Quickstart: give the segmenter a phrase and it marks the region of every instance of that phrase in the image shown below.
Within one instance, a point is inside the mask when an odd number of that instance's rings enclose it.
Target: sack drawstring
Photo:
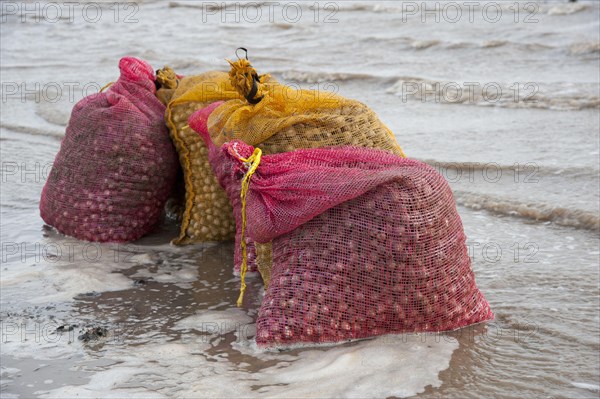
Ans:
[[[247,252],[245,234],[247,222],[246,213],[246,198],[251,178],[260,164],[262,153],[261,149],[255,148],[253,153],[248,159],[240,158],[240,159],[248,169],[242,181],[241,193],[240,195],[242,203],[242,221],[241,240],[242,254],[241,277],[241,282],[240,293],[237,302],[237,306],[241,308],[246,287],[245,277],[247,270]]]
[[[107,84],[99,90],[99,93],[101,93],[106,89],[115,83],[116,82],[110,82]]]

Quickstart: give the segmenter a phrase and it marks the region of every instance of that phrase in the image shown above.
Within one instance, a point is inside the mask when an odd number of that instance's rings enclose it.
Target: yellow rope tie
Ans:
[[[159,84],[163,87],[167,89],[174,89],[178,87],[179,81],[176,74],[172,68],[166,66],[162,69],[157,71],[156,75],[156,79]]]
[[[230,82],[240,95],[244,97],[250,104],[257,104],[265,96],[265,88],[259,76],[248,60],[244,59],[240,59],[234,62],[227,60],[231,67],[229,74]]]
[[[237,306],[241,307],[243,302],[243,298],[246,288],[245,276],[247,271],[247,253],[245,237],[246,226],[247,222],[246,215],[246,196],[249,189],[250,180],[260,164],[262,152],[259,148],[255,148],[253,153],[248,159],[241,158],[241,161],[250,166],[242,181],[242,186],[240,195],[242,203],[242,221],[241,240],[242,254],[241,277],[241,281],[240,294],[237,301]]]
[[[107,84],[98,91],[101,93],[102,93],[102,92],[116,82],[110,82]]]

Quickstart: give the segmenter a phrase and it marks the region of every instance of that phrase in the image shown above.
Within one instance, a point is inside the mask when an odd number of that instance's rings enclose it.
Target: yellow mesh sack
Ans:
[[[182,215],[180,235],[172,243],[180,245],[208,241],[219,241],[231,239],[235,236],[235,224],[229,200],[217,181],[208,162],[206,146],[198,134],[187,126],[187,120],[193,112],[215,101],[239,98],[239,94],[231,84],[227,72],[211,71],[198,75],[185,77],[180,80],[170,96],[165,115],[172,139],[178,153],[183,172],[185,191],[185,204]]]
[[[393,134],[379,119],[375,112],[359,101],[348,99],[328,92],[313,90],[300,90],[279,84],[262,84],[256,71],[246,59],[241,59],[235,62],[230,61],[231,69],[229,75],[231,83],[240,94],[240,98],[228,101],[213,111],[208,120],[208,129],[215,144],[220,145],[233,139],[239,139],[253,146],[259,145],[266,154],[285,152],[300,148],[314,148],[330,146],[345,145],[383,149],[401,156],[405,156]]]
[[[382,149],[403,157],[405,156],[390,129],[381,122],[376,113],[363,103],[327,92],[312,90],[300,90],[262,79],[246,58],[233,62],[229,61],[231,68],[229,75],[232,85],[240,94],[239,98],[225,102],[211,113],[206,124],[213,141],[217,146],[234,139],[239,139],[253,146],[259,146],[265,154],[288,152],[300,148],[314,148],[344,145]],[[266,288],[270,280],[272,261],[271,243],[254,243],[256,251],[256,264]],[[241,268],[236,260],[236,271]]]
[[[166,66],[161,69],[156,71],[156,75],[155,84],[157,89],[156,91],[156,95],[160,102],[166,106],[167,106],[179,84],[180,78],[170,66]],[[167,216],[181,222],[183,214],[185,201],[185,188],[183,182],[182,173],[180,169],[178,172],[176,184],[170,196],[165,205],[165,209]]]

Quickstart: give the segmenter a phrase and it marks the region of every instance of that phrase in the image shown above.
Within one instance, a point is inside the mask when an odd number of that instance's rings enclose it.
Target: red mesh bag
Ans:
[[[272,261],[271,278],[259,312],[256,341],[261,346],[276,346],[316,342],[334,342],[393,333],[447,331],[494,318],[489,305],[477,287],[467,251],[464,232],[450,188],[442,176],[429,166],[419,161],[399,157],[380,150],[354,147],[317,148],[263,156],[250,181],[246,196],[247,236],[257,243],[272,242]],[[227,142],[220,148],[214,147],[207,134],[202,134],[209,148],[209,160],[220,182],[229,196],[238,220],[242,214],[241,183],[252,164],[241,161],[251,157],[255,148],[238,141]],[[193,115],[189,126],[197,127]]]
[[[66,133],[41,196],[40,209],[42,219],[62,233],[84,240],[106,242],[125,242],[137,239],[149,232],[158,224],[177,174],[178,158],[170,139],[164,120],[165,107],[155,96],[156,90],[152,67],[142,60],[126,57],[119,61],[120,78],[105,91],[88,96],[77,103],[73,109]]]

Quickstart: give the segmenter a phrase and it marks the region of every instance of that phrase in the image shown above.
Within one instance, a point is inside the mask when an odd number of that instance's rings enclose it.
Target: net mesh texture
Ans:
[[[263,155],[252,177],[246,196],[246,233],[254,242],[272,246],[270,256],[258,257],[271,265],[259,262],[259,269],[267,268],[271,276],[257,319],[257,344],[267,347],[319,342],[334,342],[393,333],[447,331],[492,319],[494,314],[476,284],[467,250],[463,228],[450,188],[444,178],[427,164],[379,150],[353,147],[333,147],[320,149],[308,149],[273,155]],[[221,147],[212,145],[208,134],[200,132],[209,145],[209,159],[217,177],[229,196],[237,217],[242,211],[241,182],[249,169],[247,160],[256,149],[240,141],[227,142]]]
[[[41,216],[45,222],[64,234],[83,240],[105,242],[126,242],[135,240],[152,231],[160,221],[165,203],[172,189],[177,172],[177,155],[168,134],[164,121],[165,106],[157,99],[153,69],[144,61],[126,56],[119,61],[120,78],[105,91],[88,96],[75,105],[65,135],[42,193],[40,204]]]
[[[301,90],[281,84],[266,75],[259,76],[250,63],[244,59],[240,59],[235,62],[230,62],[231,68],[229,75],[230,84],[239,93],[239,97],[211,107],[200,116],[206,121],[206,128],[196,123],[197,128],[203,130],[207,129],[214,142],[218,145],[236,139],[252,145],[259,145],[264,154],[272,154],[292,151],[301,148],[317,148],[344,145],[381,149],[400,156],[404,155],[393,134],[380,120],[374,111],[360,102],[342,97],[326,91],[310,90]],[[241,260],[239,226],[236,235],[236,252],[234,258],[234,268],[236,272],[240,271]],[[254,262],[251,258],[248,265],[251,271],[257,270]],[[248,247],[254,257],[254,244],[248,239]],[[264,248],[260,251],[268,257],[268,248]]]
[[[240,94],[231,86],[227,72],[211,71],[203,74],[183,77],[170,95],[165,115],[165,119],[169,128],[172,140],[176,147],[183,173],[185,192],[185,202],[181,219],[182,223],[179,237],[173,240],[174,244],[181,245],[199,242],[228,240],[235,237],[235,224],[230,203],[222,189],[218,184],[210,168],[205,144],[188,125],[188,118],[194,112],[216,101],[237,98]]]

